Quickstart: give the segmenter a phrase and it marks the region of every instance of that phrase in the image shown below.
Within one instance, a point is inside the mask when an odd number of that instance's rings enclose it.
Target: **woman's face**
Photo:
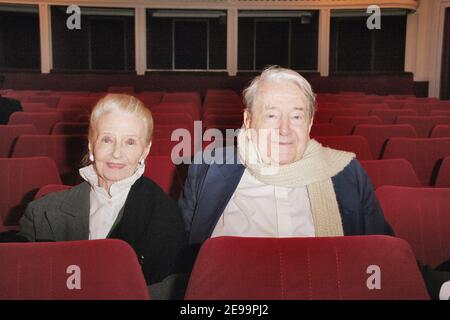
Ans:
[[[148,146],[146,143],[146,127],[143,119],[135,115],[118,111],[105,112],[100,116],[95,125],[94,135],[93,140],[89,142],[89,149],[95,158],[93,164],[99,178],[99,185],[109,191],[110,186],[115,182],[122,180],[134,174],[138,165],[139,161],[144,160],[147,156],[150,150],[151,142]]]

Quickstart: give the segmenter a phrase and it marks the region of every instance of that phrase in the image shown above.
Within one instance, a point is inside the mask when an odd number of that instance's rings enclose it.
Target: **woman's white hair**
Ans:
[[[261,74],[253,79],[251,83],[243,92],[245,105],[246,105],[246,110],[251,113],[254,101],[258,91],[259,86],[262,81],[275,81],[284,80],[289,81],[297,85],[305,97],[308,104],[308,108],[310,119],[312,119],[316,110],[316,98],[311,86],[307,80],[298,73],[290,69],[283,68],[278,66],[270,66],[264,70]]]

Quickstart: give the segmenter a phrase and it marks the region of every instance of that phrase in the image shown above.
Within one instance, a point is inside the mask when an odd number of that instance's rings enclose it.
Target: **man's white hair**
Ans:
[[[251,83],[243,92],[245,105],[246,105],[246,110],[251,113],[253,105],[259,86],[262,81],[275,81],[284,80],[289,81],[297,85],[306,99],[308,106],[309,115],[310,119],[312,119],[316,110],[316,99],[310,84],[307,80],[298,73],[290,69],[283,68],[278,66],[270,66],[264,70],[261,74],[253,79]]]

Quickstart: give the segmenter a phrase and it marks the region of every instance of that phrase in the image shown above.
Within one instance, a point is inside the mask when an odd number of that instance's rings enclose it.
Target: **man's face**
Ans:
[[[282,165],[291,163],[299,160],[303,157],[309,138],[312,122],[309,118],[308,106],[306,98],[299,87],[291,81],[283,80],[265,81],[261,82],[255,97],[251,113],[245,112],[244,117],[244,124],[247,129],[253,129],[254,136],[252,138],[258,149],[264,161],[270,161],[274,163]]]

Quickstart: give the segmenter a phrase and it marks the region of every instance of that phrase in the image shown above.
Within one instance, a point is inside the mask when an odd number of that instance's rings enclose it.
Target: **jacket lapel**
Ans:
[[[59,209],[46,211],[46,215],[54,236],[54,241],[79,240],[87,240],[89,237],[89,223],[90,201],[90,187],[88,183],[84,182],[69,190],[61,205]]]
[[[236,161],[232,164],[213,164],[209,167],[200,192],[198,203],[191,227],[190,238],[189,243],[200,243],[209,238],[217,222],[224,210],[235,190],[246,168]]]

